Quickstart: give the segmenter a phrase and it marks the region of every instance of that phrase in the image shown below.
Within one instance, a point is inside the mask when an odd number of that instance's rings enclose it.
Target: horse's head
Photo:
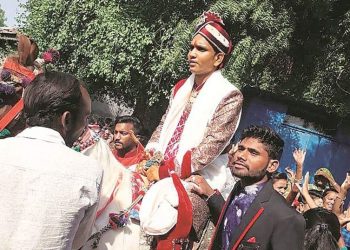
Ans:
[[[17,109],[13,109],[22,97],[23,89],[34,79],[35,75],[33,72],[34,68],[34,63],[39,51],[36,43],[28,37],[22,34],[17,34],[18,43],[16,55],[11,55],[5,59],[1,69],[0,90],[0,132],[5,129],[10,130],[12,135],[24,129],[24,122],[17,122],[21,120],[21,108]],[[15,112],[15,116],[10,114]]]

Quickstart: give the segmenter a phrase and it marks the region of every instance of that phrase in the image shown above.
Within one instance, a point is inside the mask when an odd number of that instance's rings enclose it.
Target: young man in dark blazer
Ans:
[[[204,179],[198,175],[191,176],[188,180],[196,184],[193,191],[207,197],[207,201],[209,206],[213,222],[216,226],[209,249],[218,250],[252,249],[267,250],[273,249],[294,250],[303,249],[305,222],[302,216],[289,206],[283,197],[273,189],[271,180],[269,180],[269,175],[277,170],[282,153],[284,144],[283,140],[270,128],[257,126],[252,126],[245,129],[242,134],[241,139],[236,150],[231,156],[229,166],[233,175],[241,179],[234,187],[226,202],[220,193],[212,189]]]

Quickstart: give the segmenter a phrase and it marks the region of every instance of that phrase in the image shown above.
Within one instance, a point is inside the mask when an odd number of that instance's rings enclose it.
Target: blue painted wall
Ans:
[[[264,99],[260,97],[252,97],[244,105],[240,125],[238,129],[236,138],[239,138],[242,130],[246,127],[252,124],[269,126],[275,130],[285,141],[284,151],[281,160],[281,164],[280,171],[283,171],[285,167],[290,166],[295,170],[295,165],[292,153],[295,148],[302,148],[307,150],[304,166],[304,175],[308,170],[312,175],[319,167],[326,167],[331,170],[334,177],[339,184],[343,182],[346,175],[346,172],[350,170],[350,131],[349,124],[339,124],[336,135],[333,137],[319,133],[314,130],[301,127],[297,125],[283,123],[288,110],[288,104],[279,103],[278,101]]]

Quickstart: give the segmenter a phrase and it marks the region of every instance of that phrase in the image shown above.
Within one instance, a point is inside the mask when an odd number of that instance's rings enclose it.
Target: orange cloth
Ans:
[[[112,151],[117,160],[125,167],[128,168],[133,165],[137,164],[143,160],[144,156],[144,149],[139,146],[137,146],[136,150],[126,153],[124,157],[119,156],[117,152],[117,150],[113,149]]]
[[[32,81],[35,77],[35,74],[29,69],[23,66],[14,60],[7,58],[4,63],[3,68],[11,71],[11,73],[19,75],[23,77],[27,77],[28,78]]]
[[[0,118],[0,132],[4,129],[5,129],[8,124],[23,110],[24,104],[22,97],[6,114],[1,120]]]
[[[24,77],[29,79],[31,81],[35,78],[35,74],[30,70],[23,66],[17,61],[12,58],[7,58],[4,63],[3,68],[11,72],[12,75],[19,78],[20,79],[24,78]],[[24,106],[23,101],[23,99],[20,99],[5,116],[1,119],[0,120],[0,131],[1,131],[6,128],[7,125],[22,111]]]

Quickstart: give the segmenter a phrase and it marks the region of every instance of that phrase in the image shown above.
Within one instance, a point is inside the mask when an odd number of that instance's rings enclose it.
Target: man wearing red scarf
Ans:
[[[140,134],[143,130],[141,122],[135,117],[131,116],[121,116],[116,118],[114,129],[113,141],[111,147],[112,147],[112,151],[117,160],[125,167],[131,169],[129,170],[134,171],[136,165],[143,159],[144,151],[143,147],[134,139],[135,137],[138,139],[140,138]]]

